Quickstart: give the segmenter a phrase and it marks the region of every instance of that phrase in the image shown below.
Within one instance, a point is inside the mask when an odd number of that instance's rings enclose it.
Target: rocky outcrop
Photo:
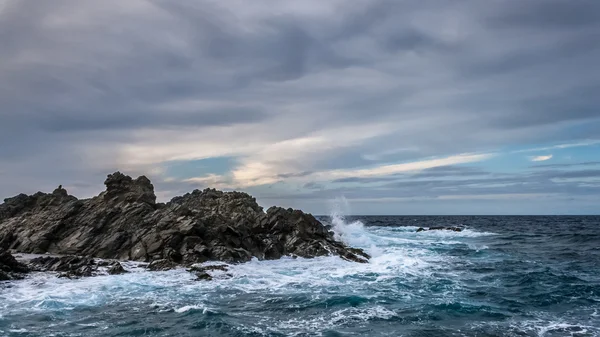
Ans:
[[[446,230],[450,231],[461,232],[463,229],[460,227],[451,227],[437,226],[435,227],[431,227],[427,228],[419,227],[416,232],[419,232],[431,230]]]
[[[105,274],[113,275],[126,273],[127,272],[118,261],[103,261],[89,257],[71,256],[42,256],[29,260],[29,265],[34,271],[53,272],[58,272],[57,277],[75,278],[95,276]]]
[[[117,262],[110,266],[110,267],[107,271],[109,275],[118,275],[127,273],[129,271],[126,271],[122,265],[118,262]]]
[[[187,271],[195,274],[197,278],[196,279],[196,280],[201,281],[209,281],[213,279],[212,275],[207,272],[212,271],[220,271],[224,272],[228,271],[228,266],[226,265],[210,265],[206,266],[193,266]],[[230,277],[233,275],[227,274],[226,275],[226,276]]]
[[[252,196],[239,192],[223,192],[212,189],[196,190],[183,196],[176,197],[166,204],[157,204],[152,183],[144,176],[135,179],[117,172],[108,176],[105,182],[106,190],[99,195],[90,199],[80,200],[70,195],[61,186],[51,193],[38,193],[29,196],[22,194],[5,200],[0,206],[0,248],[9,249],[27,253],[88,256],[110,259],[155,262],[155,268],[162,269],[178,264],[188,265],[214,260],[232,263],[247,261],[254,257],[261,259],[277,259],[284,256],[312,257],[333,254],[351,261],[367,262],[369,256],[359,249],[352,249],[334,239],[333,234],[311,215],[298,210],[273,207],[264,212]]]
[[[29,261],[29,264],[37,271],[44,271],[59,272],[58,277],[74,278],[94,276],[97,274],[98,265],[94,259],[89,257],[67,256],[55,257],[57,256],[43,256],[41,257],[35,258]]]
[[[24,264],[16,260],[8,251],[0,249],[0,281],[12,280],[17,279],[22,279],[26,273],[30,271],[28,267]]]

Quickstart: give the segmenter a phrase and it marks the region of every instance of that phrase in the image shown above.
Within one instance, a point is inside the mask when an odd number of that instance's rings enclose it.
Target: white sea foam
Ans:
[[[201,305],[189,305],[178,308],[177,307],[174,311],[178,313],[182,313],[187,312],[191,310],[202,310],[204,314],[205,312],[206,314],[207,309],[205,306]]]

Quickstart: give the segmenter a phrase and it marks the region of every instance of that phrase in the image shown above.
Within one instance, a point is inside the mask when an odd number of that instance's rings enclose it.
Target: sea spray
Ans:
[[[373,257],[380,255],[383,251],[378,248],[372,234],[367,231],[364,225],[360,220],[346,221],[346,216],[344,215],[350,213],[350,204],[345,197],[338,197],[332,203],[332,207],[329,221],[335,234],[334,238],[350,246],[363,248]]]

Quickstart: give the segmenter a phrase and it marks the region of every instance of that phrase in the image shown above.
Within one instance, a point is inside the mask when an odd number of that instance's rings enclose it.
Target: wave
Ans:
[[[373,256],[367,264],[349,262],[335,256],[325,256],[312,259],[285,257],[279,260],[261,261],[256,259],[244,264],[229,265],[229,270],[208,282],[195,280],[195,276],[184,269],[148,273],[141,264],[123,263],[129,274],[71,280],[57,278],[53,275],[37,273],[22,281],[12,282],[0,290],[0,336],[12,329],[27,329],[31,335],[55,334],[60,335],[143,335],[145,326],[149,326],[148,335],[214,334],[251,336],[368,334],[373,335],[458,335],[589,336],[600,334],[600,293],[598,273],[592,268],[574,271],[560,260],[536,260],[544,248],[554,258],[569,251],[556,251],[556,245],[543,247],[521,243],[515,253],[502,245],[511,232],[492,233],[498,227],[485,227],[486,231],[468,228],[461,232],[442,231],[416,232],[417,226],[367,226],[368,221],[346,217],[339,210],[326,219],[337,237],[350,245],[362,247]],[[579,250],[572,258],[583,259],[586,255]],[[56,324],[48,328],[45,323]]]

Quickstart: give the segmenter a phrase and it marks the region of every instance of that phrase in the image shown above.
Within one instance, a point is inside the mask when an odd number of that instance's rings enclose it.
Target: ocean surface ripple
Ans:
[[[0,283],[0,336],[367,336],[600,336],[600,216],[536,216],[526,217],[478,216],[426,217],[390,216],[345,218],[335,215],[320,219],[332,225],[338,238],[351,245],[366,249],[373,257],[368,264],[351,263],[335,257],[308,259],[285,258],[273,261],[254,261],[232,266],[228,272],[217,272],[215,279],[209,282],[195,281],[194,276],[183,269],[160,272],[147,272],[137,263],[124,263],[129,274],[68,280],[39,272],[21,281]],[[418,227],[443,226],[464,226],[463,232],[441,231],[415,232]]]

